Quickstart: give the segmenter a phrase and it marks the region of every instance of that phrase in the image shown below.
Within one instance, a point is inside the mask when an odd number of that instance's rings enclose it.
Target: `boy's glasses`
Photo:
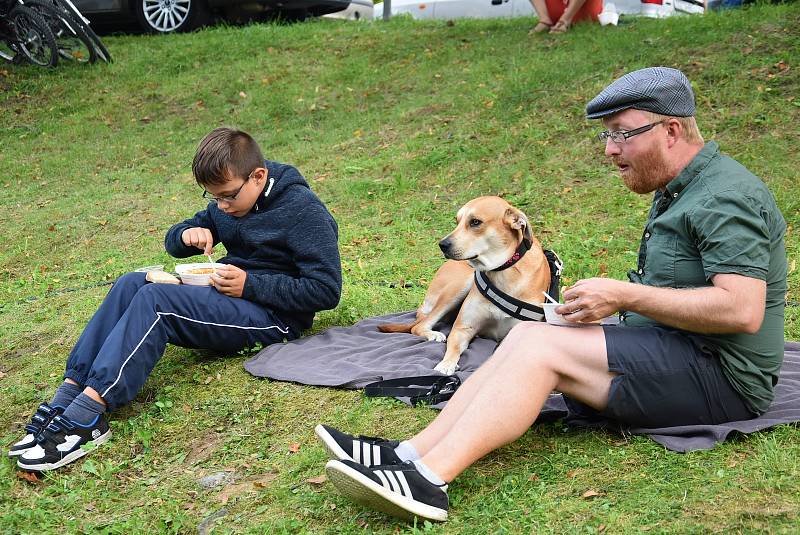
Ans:
[[[235,202],[238,196],[243,188],[252,177],[252,176],[255,171],[251,172],[239,188],[230,196],[218,197],[211,195],[208,191],[204,189],[202,196],[205,200],[215,203],[223,202],[229,204]]]
[[[630,138],[650,130],[656,126],[665,122],[662,120],[631,130],[604,131],[597,134],[599,140],[604,143],[610,138],[615,144],[623,144]]]

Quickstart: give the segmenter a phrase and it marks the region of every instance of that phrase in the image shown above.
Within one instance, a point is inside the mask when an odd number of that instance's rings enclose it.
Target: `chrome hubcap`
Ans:
[[[150,26],[154,29],[160,32],[169,32],[174,31],[184,23],[188,17],[191,5],[191,0],[141,0],[143,3],[143,9],[145,18]]]

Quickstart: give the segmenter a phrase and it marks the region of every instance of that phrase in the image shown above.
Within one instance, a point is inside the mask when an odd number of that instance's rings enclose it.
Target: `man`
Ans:
[[[590,326],[572,330],[529,321],[513,329],[490,359],[464,383],[433,422],[413,438],[402,442],[348,435],[326,426],[317,426],[316,432],[334,458],[326,465],[329,479],[344,495],[399,517],[447,520],[447,484],[476,460],[525,434],[553,389],[563,393],[572,412],[598,414],[624,425],[650,427],[716,423],[754,418],[768,409],[782,362],[787,265],[784,244],[785,222],[765,184],[735,161],[721,154],[715,142],[704,143],[694,120],[694,98],[690,83],[680,71],[666,68],[648,68],[627,74],[607,87],[587,105],[587,118],[601,119],[606,129],[598,135],[628,188],[637,193],[656,192],[642,237],[637,268],[629,274],[630,282],[601,278],[580,280],[564,292],[565,304],[555,310],[574,322],[590,322],[621,311],[621,326]]]

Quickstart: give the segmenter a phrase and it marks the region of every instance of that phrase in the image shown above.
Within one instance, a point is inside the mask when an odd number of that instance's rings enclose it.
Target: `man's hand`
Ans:
[[[207,256],[213,253],[213,237],[209,229],[201,227],[193,227],[183,231],[181,235],[181,239],[186,246],[193,246],[203,251],[203,254]]]
[[[243,292],[244,285],[246,280],[247,274],[244,270],[232,265],[227,265],[217,269],[215,274],[212,274],[210,278],[214,287],[222,294],[232,297],[241,297]]]
[[[568,321],[581,322],[587,322],[596,321],[611,315],[618,311],[624,304],[623,294],[629,283],[607,278],[592,278],[580,280],[565,290],[563,294],[565,304],[555,308],[555,312],[564,316]]]

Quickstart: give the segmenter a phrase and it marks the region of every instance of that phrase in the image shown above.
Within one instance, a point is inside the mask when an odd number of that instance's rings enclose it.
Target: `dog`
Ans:
[[[458,367],[459,358],[474,337],[480,335],[500,341],[521,319],[513,317],[490,302],[481,292],[475,280],[475,270],[480,271],[482,276],[504,293],[526,303],[541,304],[543,293],[551,287],[551,270],[541,245],[532,235],[529,221],[525,214],[501,198],[494,196],[483,196],[470,201],[458,210],[456,217],[456,228],[439,242],[439,246],[447,260],[436,273],[416,314],[416,321],[408,324],[385,324],[378,327],[381,332],[409,332],[431,341],[448,342],[443,360],[435,366],[435,370],[446,375],[452,375]],[[435,323],[458,309],[457,315],[449,336],[433,330]]]

